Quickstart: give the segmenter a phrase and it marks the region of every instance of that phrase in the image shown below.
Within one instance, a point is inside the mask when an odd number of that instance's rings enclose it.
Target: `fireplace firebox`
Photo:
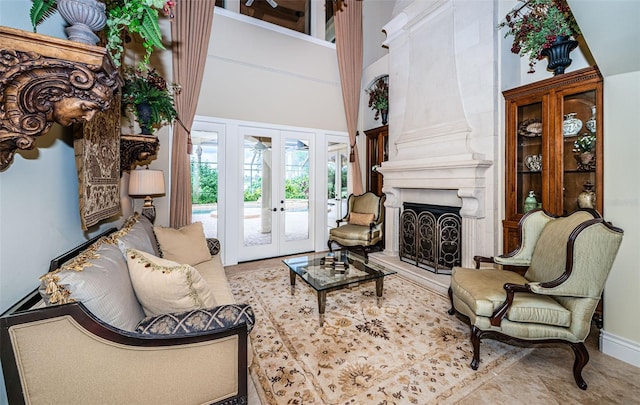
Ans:
[[[438,274],[451,274],[452,267],[461,265],[461,217],[459,208],[443,206],[405,202],[403,208],[400,219],[399,252],[400,260]]]

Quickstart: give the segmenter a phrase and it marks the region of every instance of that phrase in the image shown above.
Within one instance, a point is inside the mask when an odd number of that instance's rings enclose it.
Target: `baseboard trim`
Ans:
[[[602,330],[600,334],[600,349],[603,353],[640,368],[640,343],[618,336]]]

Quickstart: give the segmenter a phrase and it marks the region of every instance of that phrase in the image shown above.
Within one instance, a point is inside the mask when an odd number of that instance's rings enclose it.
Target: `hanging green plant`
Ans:
[[[142,69],[126,68],[124,74],[124,85],[122,89],[122,106],[124,111],[131,111],[135,116],[137,121],[141,124],[151,127],[158,127],[171,124],[177,116],[174,103],[173,94],[179,90],[179,86],[175,85],[168,85],[165,79],[157,73],[156,69]],[[151,110],[150,120],[145,123],[141,122],[137,106],[143,103],[148,104]]]
[[[142,38],[145,51],[143,63],[148,64],[151,53],[155,49],[166,49],[162,43],[162,37],[158,22],[160,9],[166,17],[173,18],[173,12],[176,2],[163,0],[106,0],[106,34],[107,40],[106,47],[116,66],[120,66],[120,61],[123,51],[123,39],[126,34],[137,34]],[[39,24],[56,12],[56,0],[34,0],[30,12],[30,18],[35,33]]]

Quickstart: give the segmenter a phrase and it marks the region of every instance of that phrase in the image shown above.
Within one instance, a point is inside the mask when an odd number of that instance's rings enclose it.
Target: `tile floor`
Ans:
[[[583,377],[589,386],[586,391],[580,390],[575,384],[572,373],[573,353],[568,345],[556,344],[539,345],[528,355],[490,380],[461,400],[457,404],[482,405],[506,404],[549,405],[584,404],[640,404],[640,369],[622,361],[601,353],[598,349],[598,329],[594,327],[586,343],[591,358],[583,371]],[[258,261],[243,263],[225,268],[228,274],[254,269],[258,267],[274,267],[282,264],[282,257]],[[260,405],[256,392],[250,392],[248,405]]]

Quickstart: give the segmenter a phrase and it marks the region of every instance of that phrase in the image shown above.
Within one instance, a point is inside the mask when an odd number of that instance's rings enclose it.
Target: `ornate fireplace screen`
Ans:
[[[451,274],[452,267],[461,265],[461,218],[459,214],[459,208],[424,204],[404,203],[400,221],[400,259],[438,274]]]

